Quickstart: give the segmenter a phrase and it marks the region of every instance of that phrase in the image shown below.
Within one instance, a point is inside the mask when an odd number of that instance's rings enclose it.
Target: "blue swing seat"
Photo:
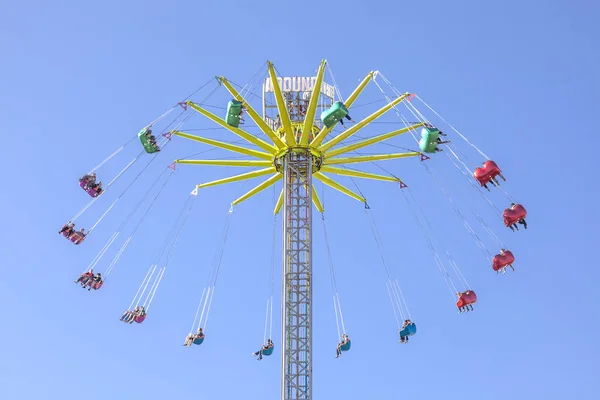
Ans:
[[[269,356],[273,354],[274,346],[271,347],[267,349],[263,349],[262,351],[262,355],[265,356]]]
[[[351,346],[351,341],[348,341],[348,342],[340,346],[340,350],[342,351],[346,351],[350,350]]]
[[[411,336],[415,335],[417,331],[416,324],[414,323],[410,323],[410,324],[400,331],[400,336],[403,337]]]
[[[203,338],[196,338],[193,340],[193,344],[198,345],[202,344],[205,338],[206,337],[201,337]]]

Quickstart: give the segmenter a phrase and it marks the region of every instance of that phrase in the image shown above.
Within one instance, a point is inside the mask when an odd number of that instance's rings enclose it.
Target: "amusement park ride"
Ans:
[[[380,72],[369,72],[347,98],[342,98],[337,87],[325,83],[326,61],[322,61],[315,77],[278,77],[272,62],[267,63],[267,76],[262,82],[262,115],[250,104],[250,92],[244,88],[240,91],[225,77],[217,78],[218,83],[228,91],[231,97],[223,118],[207,110],[204,104],[187,100],[177,104],[173,109],[181,108],[185,116],[190,112],[199,114],[250,144],[253,148],[195,135],[181,129],[188,117],[182,117],[155,138],[152,127],[167,113],[140,131],[138,138],[144,153],[160,156],[160,151],[176,137],[194,141],[247,156],[244,160],[205,160],[179,159],[172,165],[204,165],[256,168],[249,172],[197,185],[162,248],[157,262],[152,265],[128,309],[121,318],[124,323],[143,322],[164,273],[166,265],[199,189],[264,176],[262,182],[232,202],[233,207],[282,180],[282,187],[273,213],[282,212],[283,222],[282,311],[282,371],[281,400],[312,400],[313,283],[312,252],[313,207],[323,214],[324,208],[313,184],[316,180],[368,206],[365,198],[333,179],[330,175],[394,182],[402,188],[407,188],[400,178],[345,168],[346,165],[413,157],[419,157],[422,162],[443,151],[464,175],[467,169],[472,185],[485,197],[481,188],[499,187],[497,176],[505,180],[497,163],[486,158],[482,166],[471,171],[449,145],[446,151],[441,147],[450,143],[443,132],[431,123],[414,105],[415,95],[396,91],[389,97],[379,85],[377,78],[389,83]],[[80,186],[93,199],[58,232],[78,246],[82,243],[127,190],[122,193],[88,232],[75,229],[74,222],[112,186],[139,157],[130,162],[112,181],[103,187],[96,179],[95,171],[120,151],[123,147],[80,179]],[[76,282],[89,289],[99,290],[116,265],[142,221],[138,223],[102,276],[92,271],[130,219],[131,213]],[[419,131],[418,150],[391,154],[353,155],[356,151],[407,133],[414,136]],[[355,122],[350,116],[356,101],[369,83],[374,83],[384,94],[386,104]],[[211,304],[218,268],[202,298],[191,332],[184,345],[201,344],[205,341],[204,324]],[[404,127],[375,136],[347,142],[391,109],[400,116]],[[456,305],[460,312],[472,310],[478,296],[467,284],[459,291],[438,256],[436,262],[457,298]],[[505,226],[513,230],[520,224],[527,228],[525,207],[514,202],[502,212],[486,198],[489,204],[503,217]],[[513,268],[514,255],[485,224],[486,229],[497,241],[502,249],[494,258],[487,251],[494,271],[505,272],[507,267]],[[400,339],[403,344],[416,332],[416,326],[408,317],[399,326]],[[267,141],[244,129],[244,118],[252,120]],[[338,355],[350,349],[350,340],[344,331],[338,349]],[[403,316],[396,283],[388,284],[391,298],[398,300],[399,313]],[[270,338],[256,356],[272,355],[274,346]],[[397,109],[404,104],[417,122],[409,122]],[[449,263],[460,281],[462,274],[450,258]],[[158,267],[164,254],[168,254],[162,267]],[[331,134],[335,128],[342,128],[341,133]],[[462,139],[467,139],[451,127]]]

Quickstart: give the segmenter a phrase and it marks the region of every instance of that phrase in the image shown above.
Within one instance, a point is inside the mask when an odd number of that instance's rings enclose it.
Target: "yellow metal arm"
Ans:
[[[319,172],[314,172],[313,177],[319,180],[325,184],[361,202],[366,203],[366,199],[350,190],[342,185],[336,182],[332,179],[326,176]]]
[[[244,102],[243,103],[247,113],[254,122],[255,122],[265,135],[267,135],[279,149],[284,148],[285,144],[269,126],[251,106],[249,103],[247,103],[231,84],[224,77],[220,77],[219,81],[223,84],[236,100]]]
[[[374,71],[370,71],[356,88],[346,100],[345,102],[345,106],[349,109],[354,102],[362,92],[373,77],[374,75]]]
[[[395,182],[400,182],[400,179],[393,177],[376,174],[369,173],[355,170],[349,170],[335,167],[327,166],[322,166],[321,171],[323,172],[327,172],[336,174],[369,179],[386,181]]]
[[[316,190],[314,186],[312,188],[312,199],[313,203],[319,212],[323,212],[324,210],[323,206],[320,200]]]
[[[275,166],[263,169],[249,172],[237,175],[230,177],[208,182],[202,184],[198,184],[196,187],[200,189],[201,188],[234,182],[253,178],[265,175],[276,172]]]
[[[363,90],[372,78],[375,72],[371,71],[362,81],[352,93],[345,101],[344,105],[349,109],[350,107]],[[314,147],[320,146],[326,136],[330,133],[334,126],[328,128],[324,126],[318,134],[313,140],[310,144]]]
[[[278,181],[282,179],[283,175],[278,173],[277,173],[266,180],[237,199],[232,202],[232,206],[236,205],[249,198],[257,194]]]
[[[395,153],[387,154],[371,155],[351,157],[337,158],[332,158],[324,160],[324,165],[331,165],[342,164],[357,163],[373,161],[382,160],[387,160],[401,158],[405,158],[419,156],[423,153],[415,152],[409,152],[407,153]]]
[[[272,62],[268,61],[268,70],[269,74],[273,87],[278,110],[285,132],[286,143],[288,146],[292,146],[296,144],[295,138],[293,132],[287,108],[287,105],[283,98],[281,90],[279,86]]]
[[[419,123],[414,125],[380,135],[349,145],[336,149],[329,151],[325,153],[325,157],[329,158],[368,146],[372,144],[378,143],[391,138],[405,133],[418,128],[425,125],[423,123]]]
[[[222,119],[206,110],[205,110],[196,104],[190,101],[185,102],[192,108],[198,112],[203,115],[225,128],[249,142],[275,155],[276,150],[273,146],[249,133],[241,129],[233,127],[229,125]]]
[[[410,93],[406,93],[401,96],[395,99],[383,107],[361,121],[346,130],[326,143],[320,146],[318,150],[326,151],[340,142],[351,136],[368,124],[375,120],[399,103],[408,97]]]
[[[171,134],[178,136],[188,139],[204,143],[210,145],[246,155],[252,156],[263,159],[269,160],[273,160],[273,155],[239,146],[230,144],[223,142],[194,135],[178,131],[172,131]]]
[[[267,160],[175,160],[175,163],[180,164],[202,165],[219,166],[227,166],[238,167],[242,166],[247,167],[267,167],[272,165],[272,162]]]
[[[279,213],[283,205],[284,193],[284,189],[282,188],[276,204],[274,209],[274,213],[275,215]]]
[[[326,60],[323,60],[319,68],[315,85],[313,89],[309,103],[308,109],[305,118],[302,133],[300,140],[300,144],[304,146],[308,145],[309,140],[312,129],[314,123],[314,119],[320,95],[323,78],[326,66]]]

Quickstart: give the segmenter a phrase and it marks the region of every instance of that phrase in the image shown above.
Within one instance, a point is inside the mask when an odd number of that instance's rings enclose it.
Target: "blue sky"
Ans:
[[[599,92],[598,6],[590,1],[511,1],[488,3],[464,1],[304,3],[291,5],[277,2],[114,2],[35,2],[4,4],[0,27],[0,114],[5,137],[0,161],[2,221],[0,307],[4,323],[0,335],[0,398],[9,399],[155,399],[192,397],[265,399],[279,396],[280,318],[275,312],[275,356],[258,363],[250,355],[262,342],[270,260],[273,194],[271,190],[235,208],[204,345],[189,349],[182,347],[210,269],[231,201],[251,186],[240,184],[207,189],[199,195],[146,322],[131,327],[117,320],[130,301],[194,184],[229,175],[234,171],[208,167],[181,167],[153,208],[104,289],[92,294],[72,284],[170,161],[206,150],[207,146],[177,139],[160,155],[82,246],[72,246],[55,232],[88,201],[76,180],[148,123],[216,74],[243,85],[270,59],[284,76],[312,76],[321,59],[326,57],[345,96],[369,70],[381,70],[399,90],[417,93],[500,165],[509,181],[502,186],[529,209],[529,230],[511,234],[443,154],[428,163],[462,210],[478,210],[516,255],[516,272],[497,277],[436,184],[416,159],[379,163],[405,180],[479,297],[475,312],[460,316],[396,185],[359,181],[384,238],[385,258],[400,282],[419,332],[406,346],[398,346],[394,317],[388,301],[377,249],[361,204],[329,190],[325,192],[329,236],[347,330],[354,342],[350,352],[334,360],[336,331],[321,225],[315,224],[314,398],[390,398],[401,395],[419,398],[473,399],[594,397],[598,354],[598,270],[595,266],[596,183],[593,139]],[[82,227],[93,223],[150,159],[141,160],[81,218]],[[98,173],[106,180],[115,175],[140,149],[129,146]],[[390,112],[370,134],[391,130],[400,121]],[[484,160],[455,135],[451,138],[474,164]],[[224,107],[228,98],[222,88],[207,103]],[[416,147],[408,135],[389,141],[399,147]],[[185,126],[196,130],[211,126],[197,116]],[[382,98],[372,86],[359,103]],[[502,208],[507,201],[497,190],[488,196]],[[211,131],[206,136],[237,140],[226,131]],[[494,242],[476,226],[485,244],[494,252]],[[117,249],[116,245],[101,262],[103,270]],[[216,151],[205,158],[230,155]],[[396,151],[382,145],[375,150]]]

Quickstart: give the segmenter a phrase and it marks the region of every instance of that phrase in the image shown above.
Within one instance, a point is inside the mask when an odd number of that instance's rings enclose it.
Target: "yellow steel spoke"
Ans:
[[[274,210],[274,214],[278,214],[280,211],[283,205],[284,193],[284,189],[282,188],[276,204]]]
[[[315,86],[313,88],[307,112],[305,116],[304,124],[300,140],[300,144],[304,146],[308,145],[308,144],[314,121],[315,114],[319,100],[320,96],[322,83],[325,70],[326,66],[326,60],[322,60],[321,64],[318,70]]]
[[[196,185],[197,188],[201,188],[234,182],[253,178],[265,175],[276,172],[275,167],[265,168],[260,170],[248,172],[230,177],[208,182]]]
[[[247,113],[250,117],[258,126],[261,130],[266,135],[272,140],[276,147],[280,149],[285,147],[285,144],[261,117],[251,106],[249,103],[247,103],[231,84],[224,77],[220,77],[219,80],[227,89],[233,96],[236,100],[244,102],[243,103]]]
[[[269,160],[273,159],[273,155],[239,146],[230,144],[216,140],[206,138],[186,133],[179,131],[172,131],[171,133],[174,135],[204,143],[210,145],[246,155],[252,156],[263,159]]]
[[[272,165],[272,162],[267,160],[187,160],[175,160],[175,163],[180,164],[202,165],[219,166],[227,166],[238,167],[242,166],[251,167],[267,167]]]
[[[323,212],[324,210],[323,206],[320,200],[316,190],[314,186],[312,186],[312,199],[313,203],[319,212]]]
[[[293,132],[292,127],[287,108],[287,105],[283,98],[281,90],[278,83],[273,64],[269,60],[268,65],[269,74],[273,87],[278,110],[285,132],[286,143],[288,146],[292,146],[296,144],[295,138]]]
[[[250,133],[238,128],[228,125],[226,121],[213,114],[194,103],[190,101],[185,102],[192,108],[198,112],[203,115],[247,141],[263,149],[272,154],[276,154],[276,148],[264,141],[256,137]]]
[[[313,177],[321,181],[325,184],[361,202],[366,203],[366,199],[359,195],[342,185],[336,182],[332,179],[326,176],[319,172],[314,172]]]
[[[370,71],[356,88],[346,100],[345,102],[345,106],[349,109],[356,99],[360,95],[367,85],[371,80],[375,74],[374,71]]]
[[[322,172],[327,172],[335,174],[368,179],[387,181],[394,182],[399,182],[400,179],[393,177],[376,174],[370,173],[354,170],[349,170],[335,167],[327,166],[322,166],[321,169]]]
[[[386,154],[370,155],[350,157],[338,158],[329,158],[324,161],[324,165],[331,165],[342,164],[357,163],[373,161],[382,160],[387,160],[401,158],[405,158],[419,156],[423,153],[417,152],[409,152],[407,153],[396,153]]]
[[[409,96],[409,93],[405,93],[384,106],[372,114],[356,124],[347,129],[329,141],[319,147],[319,150],[326,151],[340,142],[351,136],[370,123],[378,118],[386,112],[405,99]]]
[[[233,206],[240,203],[245,200],[259,193],[279,180],[282,179],[283,175],[279,173],[277,173],[266,180],[237,199],[233,201],[231,205]]]
[[[424,125],[423,123],[419,123],[414,125],[380,135],[349,145],[336,149],[329,151],[325,153],[325,158],[333,157],[342,154],[380,142],[388,139],[405,133],[418,128]]]

